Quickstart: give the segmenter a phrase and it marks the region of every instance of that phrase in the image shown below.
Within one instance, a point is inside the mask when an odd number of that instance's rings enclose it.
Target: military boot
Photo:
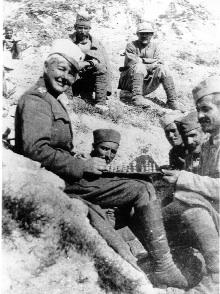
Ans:
[[[147,105],[146,100],[143,96],[143,91],[144,75],[140,73],[134,73],[134,75],[132,81],[132,103],[136,106],[140,106],[149,107],[149,105]]]
[[[138,220],[140,231],[138,232],[140,240],[145,248],[148,252],[151,259],[154,272],[151,278],[154,285],[181,288],[188,288],[188,283],[186,279],[182,274],[175,264],[172,257],[166,236],[165,230],[163,224],[160,204],[157,199],[153,201],[150,201],[148,205],[141,207],[137,209],[136,214]]]
[[[178,104],[176,100],[177,100],[177,96],[174,83],[173,78],[170,76],[163,75],[161,78],[161,82],[165,91],[165,92],[167,96],[167,102],[166,104],[168,108],[175,110],[177,110],[177,109],[181,110],[179,105]]]
[[[183,221],[187,226],[191,232],[194,237],[197,244],[198,248],[203,256],[205,261],[207,273],[202,279],[198,285],[192,289],[186,292],[190,294],[205,293],[210,293],[215,294],[219,293],[219,241],[219,237],[215,225],[211,216],[207,210],[200,208],[193,208],[188,210],[184,213],[182,217]]]

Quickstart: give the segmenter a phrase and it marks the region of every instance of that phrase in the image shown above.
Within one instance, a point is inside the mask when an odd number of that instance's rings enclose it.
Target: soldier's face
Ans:
[[[165,134],[167,139],[172,146],[177,146],[181,144],[182,144],[182,138],[179,132],[175,123],[172,123],[167,126],[166,126],[165,130]]]
[[[119,146],[117,143],[111,142],[101,142],[101,143],[93,145],[94,151],[94,155],[97,157],[105,159],[105,160],[108,165],[115,157]]]
[[[189,133],[183,135],[183,139],[185,147],[189,150],[190,153],[200,153],[201,147],[202,141],[203,143],[203,138],[204,134],[201,129],[202,128],[197,128],[199,129],[192,130],[188,132]]]
[[[44,69],[46,79],[52,91],[57,94],[60,94],[64,92],[72,85],[75,80],[76,73],[69,62],[64,58],[61,56],[59,57],[55,57],[50,59],[49,62],[45,62],[45,71]]]
[[[76,35],[77,39],[80,41],[85,39],[86,37],[87,39],[90,31],[90,27],[89,26],[79,25],[75,25]]]
[[[5,38],[7,39],[11,39],[13,35],[13,30],[9,29],[5,30]]]
[[[211,94],[204,97],[197,101],[197,109],[199,122],[201,125],[203,131],[209,133],[213,134],[217,133],[216,134],[220,132],[220,93],[215,93],[217,94]]]
[[[144,44],[149,44],[152,38],[153,34],[154,33],[142,32],[141,33],[137,33],[138,38],[141,43]]]

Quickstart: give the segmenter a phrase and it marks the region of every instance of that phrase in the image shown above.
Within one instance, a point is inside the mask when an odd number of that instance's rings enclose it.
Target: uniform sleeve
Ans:
[[[51,146],[51,141],[52,113],[50,104],[45,101],[39,97],[33,95],[29,95],[25,101],[22,108],[20,118],[21,122],[21,133],[23,148],[24,155],[36,161],[40,162],[42,166],[51,171],[55,173],[61,177],[65,179],[81,178],[83,174],[84,162],[82,159],[78,159],[74,158],[72,154],[66,150],[60,149],[58,148],[56,149]]]
[[[131,64],[135,64],[139,62],[141,61],[139,60],[141,60],[139,56],[137,55],[135,46],[131,43],[130,43],[128,44],[127,44],[126,48],[125,53],[129,67]]]
[[[179,190],[186,190],[198,193],[209,200],[219,200],[220,183],[220,179],[218,178],[213,178],[206,176],[202,176],[189,172],[185,171],[181,171],[177,181],[176,186]]]

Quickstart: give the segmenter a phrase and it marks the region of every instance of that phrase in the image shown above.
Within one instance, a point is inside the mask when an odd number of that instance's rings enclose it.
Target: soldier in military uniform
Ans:
[[[10,52],[12,59],[19,59],[21,58],[21,54],[22,50],[20,43],[21,40],[19,40],[14,36],[13,35],[13,29],[10,27],[9,26],[5,27],[5,29],[3,43],[3,49],[6,53],[9,52]]]
[[[177,96],[172,76],[167,69],[166,70],[157,44],[151,41],[154,33],[154,30],[151,24],[143,21],[142,23],[138,24],[137,31],[138,40],[128,43],[125,52],[125,56],[124,67],[122,68],[118,88],[124,90],[130,91],[132,94],[132,101],[134,105],[141,106],[146,106],[147,104],[143,96],[148,94],[156,90],[161,83],[167,95],[167,107],[173,109],[181,109],[177,102]]]
[[[91,18],[87,13],[83,12],[77,14],[75,26],[75,32],[69,36],[72,41],[79,46],[81,50],[85,53],[85,60],[81,65],[82,67],[79,73],[79,79],[74,83],[72,88],[75,95],[80,94],[83,99],[99,108],[103,110],[107,110],[106,102],[107,96],[110,96],[112,91],[111,86],[111,72],[109,59],[105,49],[101,42],[96,39],[90,34],[91,24]],[[93,92],[95,92],[95,99],[93,99]]]
[[[186,154],[185,161],[183,169],[194,173],[198,173],[199,169],[199,163],[200,157],[201,147],[204,142],[206,137],[204,133],[198,120],[197,112],[193,111],[184,117],[179,121],[175,121],[178,128],[180,134],[183,140],[185,148],[186,148]]]
[[[173,203],[164,208],[163,214],[165,222],[170,217],[180,216],[182,223],[187,227],[193,241],[204,257],[207,272],[199,284],[187,293],[193,294],[206,293],[219,294],[219,215],[220,167],[220,76],[213,76],[201,82],[198,86],[193,89],[193,96],[197,110],[199,123],[201,124],[202,130],[210,135],[209,139],[201,145],[201,150],[198,174],[183,170],[179,171],[175,170],[163,170],[164,174],[164,180],[171,184],[175,184],[175,191]]]
[[[118,132],[107,139],[104,145],[99,141],[100,134],[95,137],[96,148],[104,155],[100,157],[95,156],[85,159],[75,157],[72,141],[73,137],[70,119],[66,110],[59,98],[72,84],[79,69],[84,56],[79,47],[69,40],[61,40],[55,41],[50,54],[45,62],[43,76],[36,85],[22,95],[18,102],[16,113],[15,128],[15,148],[17,152],[41,163],[41,166],[53,172],[65,180],[66,184],[65,192],[71,197],[76,197],[94,205],[98,205],[103,208],[116,207],[134,207],[134,213],[129,224],[134,230],[143,245],[148,251],[154,263],[154,275],[155,283],[175,287],[184,288],[188,285],[185,278],[173,262],[162,221],[160,205],[156,199],[155,191],[151,183],[123,178],[108,178],[102,177],[102,173],[106,168],[107,161],[112,160],[118,149],[120,138]]]
[[[183,141],[176,124],[174,121],[178,119],[181,120],[182,116],[179,112],[177,113],[172,113],[166,114],[161,118],[160,122],[162,127],[163,127],[166,137],[168,141],[172,147],[169,152],[169,164],[171,169],[176,169],[180,170],[183,169],[185,161],[186,153],[185,147]]]

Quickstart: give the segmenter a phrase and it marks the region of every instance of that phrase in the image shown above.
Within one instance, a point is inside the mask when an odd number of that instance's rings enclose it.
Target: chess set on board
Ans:
[[[144,161],[140,163],[141,162],[136,162],[135,160],[128,164],[115,162],[114,161],[107,166],[107,170],[103,174],[108,177],[111,176],[111,177],[116,176],[142,179],[158,179],[162,178],[162,173],[159,168],[157,164],[150,158],[150,159]]]

